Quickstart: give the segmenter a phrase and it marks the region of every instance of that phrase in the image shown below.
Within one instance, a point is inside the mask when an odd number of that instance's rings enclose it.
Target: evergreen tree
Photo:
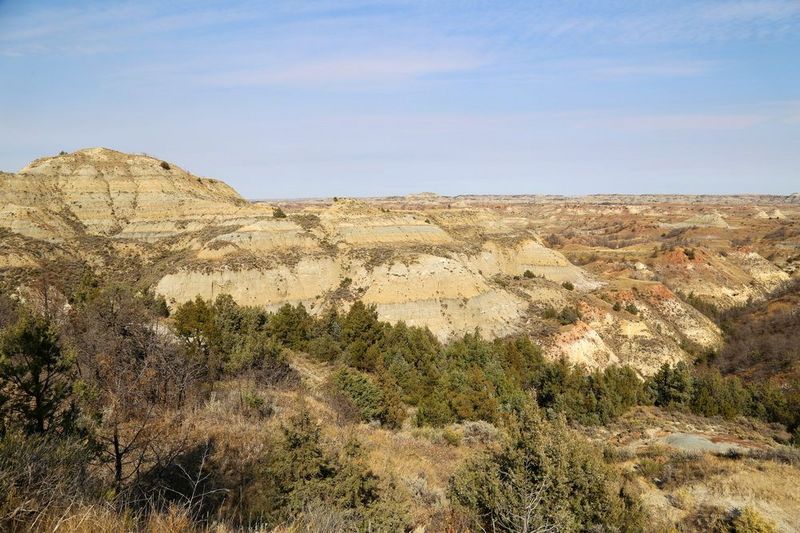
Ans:
[[[690,367],[684,362],[680,361],[673,369],[667,362],[661,368],[650,380],[649,385],[652,391],[654,399],[656,405],[660,407],[683,409],[688,407],[693,397],[694,381]]]
[[[63,354],[58,337],[51,323],[44,318],[28,313],[23,313],[15,324],[6,330],[0,339],[0,389],[5,391],[6,398],[0,400],[10,414],[16,415],[29,433],[43,433],[53,428],[62,420],[64,413],[63,407],[71,390],[70,370],[72,366],[71,360]]]
[[[220,333],[214,315],[214,308],[198,295],[195,300],[186,302],[176,309],[173,315],[175,330],[183,340],[189,354],[194,360],[202,365],[211,379],[217,379],[222,371],[225,362],[218,350],[220,343]]]

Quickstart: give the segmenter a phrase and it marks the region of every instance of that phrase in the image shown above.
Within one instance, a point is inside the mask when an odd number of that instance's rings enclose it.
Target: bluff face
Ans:
[[[687,351],[713,350],[721,344],[718,326],[686,301],[701,300],[722,309],[768,294],[793,275],[798,203],[790,198],[768,197],[692,198],[624,197],[439,197],[433,194],[365,200],[285,202],[280,205],[288,216],[276,218],[273,204],[246,201],[222,181],[194,176],[175,165],[150,157],[94,148],[34,161],[16,174],[0,173],[0,277],[7,290],[19,290],[48,262],[81,263],[112,278],[122,277],[155,289],[173,306],[199,295],[207,299],[229,293],[240,303],[274,309],[284,304],[303,304],[314,314],[332,305],[346,307],[357,299],[376,306],[382,319],[428,327],[442,339],[479,329],[489,338],[526,333],[536,338],[552,357],[565,357],[593,368],[626,362],[648,375],[664,362],[688,358]]]

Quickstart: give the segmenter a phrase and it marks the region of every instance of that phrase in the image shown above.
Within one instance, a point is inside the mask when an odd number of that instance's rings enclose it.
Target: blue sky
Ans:
[[[525,1],[433,0],[194,1],[79,2],[0,0],[0,169],[15,171],[36,157],[95,145],[152,154],[176,163],[197,174],[223,179],[249,198],[389,195],[425,191],[442,193],[788,193],[800,191],[800,0],[529,0]]]

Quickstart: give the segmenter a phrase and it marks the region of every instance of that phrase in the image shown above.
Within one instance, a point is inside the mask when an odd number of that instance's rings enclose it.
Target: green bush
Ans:
[[[691,402],[691,409],[693,413],[708,417],[721,416],[727,419],[732,419],[745,413],[750,400],[750,395],[737,377],[724,377],[715,369],[704,369],[695,372],[694,380],[693,395]]]
[[[347,528],[361,531],[379,527],[403,528],[407,527],[408,513],[406,506],[389,487],[382,486],[381,480],[368,467],[362,447],[358,441],[351,439],[337,452],[330,452],[322,439],[319,426],[311,418],[307,410],[303,408],[282,429],[282,437],[270,446],[252,480],[244,503],[250,511],[254,520],[274,526],[282,522],[293,521],[302,524],[311,509],[324,509],[337,516]]]
[[[325,333],[318,336],[312,337],[306,344],[306,350],[308,354],[314,358],[322,361],[331,362],[336,361],[342,354],[342,348],[340,343],[330,334]]]
[[[455,421],[455,417],[443,393],[436,389],[420,401],[417,412],[416,419],[417,426],[429,426],[440,427],[446,425]]]
[[[179,306],[173,314],[173,324],[187,351],[211,379],[218,379],[224,375],[236,375],[241,373],[256,374],[269,383],[288,378],[292,373],[284,354],[284,348],[297,348],[305,345],[311,319],[302,307],[284,306],[273,316],[260,309],[238,305],[230,295],[221,295],[212,303],[198,297]]]
[[[268,316],[267,327],[267,331],[278,341],[286,346],[296,350],[301,350],[305,349],[307,341],[310,339],[314,321],[302,304],[295,307],[285,303],[275,314]]]
[[[605,464],[599,451],[568,429],[563,421],[546,422],[537,411],[526,410],[512,429],[511,439],[501,450],[471,461],[456,472],[450,481],[449,496],[460,511],[464,513],[475,530],[494,531],[570,531],[615,530],[635,531],[644,529],[644,516],[640,504],[634,496],[627,494],[609,466]]]
[[[337,372],[333,377],[333,382],[339,390],[349,398],[358,409],[362,420],[367,422],[381,419],[384,413],[384,399],[382,391],[364,374],[355,370],[344,368]]]
[[[752,508],[746,507],[735,514],[734,518],[731,520],[730,529],[731,533],[773,533],[777,532],[777,528],[774,523],[764,517]]]
[[[718,322],[720,319],[722,314],[719,308],[715,304],[695,295],[693,291],[687,295],[678,293],[683,300],[702,313],[713,320]]]
[[[576,307],[566,307],[561,310],[558,316],[559,322],[563,325],[573,324],[578,321],[581,317],[580,313]]]
[[[261,393],[257,390],[253,388],[248,388],[240,391],[240,398],[242,410],[246,415],[253,416],[257,418],[266,418],[272,415],[274,410],[270,398]]]
[[[456,430],[451,428],[445,428],[442,433],[442,436],[444,440],[448,445],[456,447],[461,444],[462,437],[460,433]]]
[[[389,427],[399,427],[405,417],[405,411],[402,405],[391,376],[384,375],[375,382],[368,375],[353,369],[343,368],[333,375],[332,381],[338,392],[342,393],[358,410],[361,420],[366,422],[379,421]]]

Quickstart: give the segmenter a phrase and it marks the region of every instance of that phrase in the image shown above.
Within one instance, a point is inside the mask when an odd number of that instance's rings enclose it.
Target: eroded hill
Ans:
[[[643,197],[613,196],[576,198],[525,196],[503,197],[443,197],[427,194],[398,198],[267,203],[246,201],[223,182],[194,176],[175,165],[155,158],[98,148],[36,160],[16,174],[0,173],[0,267],[4,284],[13,290],[25,284],[31,275],[55,262],[63,279],[80,277],[69,270],[78,267],[125,277],[143,287],[152,287],[173,305],[201,296],[207,299],[230,293],[238,303],[275,309],[284,304],[302,303],[314,314],[332,305],[346,307],[358,299],[376,306],[381,319],[429,327],[441,340],[478,329],[487,337],[500,337],[521,333],[535,337],[553,358],[562,356],[592,368],[617,363],[630,364],[643,374],[651,374],[664,362],[673,362],[721,347],[722,333],[707,314],[761,299],[795,276],[800,258],[800,204],[796,197]]]

